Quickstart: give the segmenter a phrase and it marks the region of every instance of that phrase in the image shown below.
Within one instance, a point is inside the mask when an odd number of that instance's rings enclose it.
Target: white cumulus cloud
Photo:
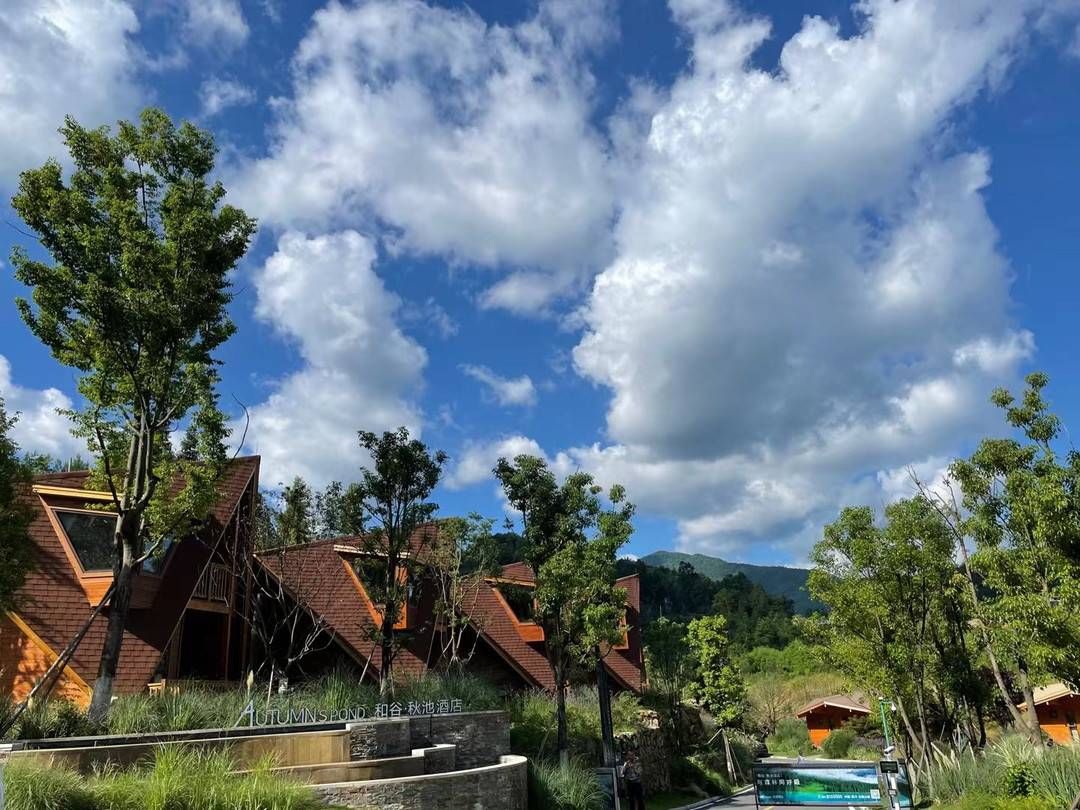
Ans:
[[[501,406],[531,406],[536,404],[537,398],[536,388],[531,378],[527,374],[514,378],[509,378],[498,375],[486,366],[468,365],[463,365],[462,370],[465,374],[483,384],[487,390]]]
[[[256,93],[253,88],[237,81],[215,77],[211,77],[202,83],[199,90],[201,113],[204,117],[211,117],[230,107],[247,105],[253,103],[256,99]]]
[[[182,30],[187,39],[201,46],[216,46],[234,47],[245,42],[250,32],[248,25],[238,0],[181,0]]]
[[[424,349],[401,331],[394,318],[402,302],[386,289],[374,269],[377,254],[370,240],[353,230],[315,236],[290,231],[282,235],[273,254],[255,276],[257,299],[256,315],[297,348],[303,363],[299,370],[278,381],[271,396],[251,409],[246,448],[263,456],[263,478],[270,487],[299,475],[318,485],[333,479],[354,480],[364,459],[355,436],[358,429],[385,430],[404,425],[417,435],[422,422],[414,401],[428,357]]]
[[[121,0],[6,0],[0,4],[0,188],[11,189],[16,185],[19,171],[35,167],[50,157],[66,157],[58,131],[68,113],[85,126],[97,126],[131,114],[137,109],[139,94],[135,74],[139,56],[131,38],[140,27],[132,5]]]
[[[268,155],[240,167],[234,185],[248,207],[267,225],[321,229],[374,219],[391,229],[395,249],[446,256],[455,262],[495,267],[503,275],[481,298],[483,304],[524,312],[543,310],[557,296],[579,287],[609,254],[608,228],[614,205],[606,140],[589,124],[592,77],[582,63],[582,51],[611,37],[608,2],[543,2],[535,17],[513,27],[488,24],[467,8],[447,9],[412,0],[371,0],[348,6],[333,0],[315,16],[294,58],[291,96],[279,101]]]
[[[0,355],[0,397],[5,401],[5,409],[9,417],[19,417],[10,435],[23,452],[41,452],[63,459],[86,453],[86,443],[70,435],[71,421],[57,412],[73,408],[73,403],[70,397],[57,388],[31,389],[14,384],[11,364],[5,356]]]
[[[953,112],[995,83],[1007,69],[1037,3],[1020,0],[868,0],[856,5],[857,31],[844,37],[832,22],[810,16],[782,47],[778,71],[766,72],[750,65],[750,57],[770,33],[770,24],[727,3],[672,0],[673,14],[692,38],[692,64],[671,88],[627,113],[620,148],[630,162],[615,231],[616,256],[599,275],[580,316],[586,329],[573,355],[578,372],[612,391],[606,424],[612,444],[565,451],[582,467],[627,484],[635,501],[676,517],[685,548],[729,552],[751,541],[772,541],[781,554],[799,556],[844,502],[872,503],[897,492],[896,469],[959,449],[962,439],[1001,423],[986,401],[993,385],[1015,382],[1017,367],[1035,351],[1031,334],[1017,329],[1010,316],[1010,272],[984,204],[983,191],[991,180],[989,155],[955,148],[947,130]]]

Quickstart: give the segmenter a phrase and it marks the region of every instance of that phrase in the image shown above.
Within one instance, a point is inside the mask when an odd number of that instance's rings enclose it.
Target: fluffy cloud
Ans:
[[[46,453],[64,460],[86,451],[85,443],[72,436],[70,432],[71,421],[58,413],[58,409],[71,409],[74,403],[67,395],[55,388],[36,390],[18,386],[13,382],[11,365],[5,356],[0,355],[0,396],[5,402],[5,409],[9,417],[19,415],[11,436],[23,451]]]
[[[271,487],[298,474],[319,485],[334,478],[351,480],[364,460],[355,437],[359,428],[382,430],[404,425],[417,434],[421,421],[413,402],[427,358],[425,350],[401,331],[394,318],[402,302],[386,289],[373,268],[377,253],[369,240],[353,230],[312,237],[289,231],[280,238],[275,252],[256,275],[257,316],[272,326],[283,338],[294,343],[304,363],[301,369],[279,381],[267,400],[251,409],[246,448],[263,456],[263,478]]]
[[[181,0],[181,11],[183,19],[182,28],[185,39],[202,46],[210,46],[215,45],[233,47],[245,42],[250,32],[238,0]]]
[[[251,104],[256,100],[256,94],[253,89],[241,83],[231,80],[213,77],[203,82],[199,89],[201,115],[205,117],[211,117],[230,107]]]
[[[505,406],[531,406],[536,404],[537,398],[536,388],[529,376],[525,375],[515,378],[508,378],[500,376],[486,366],[464,365],[461,370],[468,376],[482,383],[499,404]]]
[[[1009,272],[981,196],[990,179],[987,154],[953,150],[946,130],[952,112],[1003,75],[1034,4],[1018,0],[869,0],[858,5],[859,30],[848,38],[822,18],[809,17],[781,50],[780,69],[769,74],[751,66],[748,59],[769,34],[769,24],[723,3],[672,0],[673,15],[693,38],[693,65],[643,117],[640,106],[618,132],[642,131],[643,141],[624,140],[632,157],[615,234],[617,256],[598,277],[581,315],[587,329],[573,355],[577,371],[613,392],[606,425],[614,444],[567,451],[581,466],[625,483],[640,503],[677,516],[685,548],[727,551],[750,539],[770,539],[797,555],[840,504],[854,500],[875,504],[896,491],[895,470],[957,448],[958,441],[995,423],[986,402],[991,385],[1013,381],[1017,366],[1035,351],[1031,333],[1016,330],[1010,318]]]
[[[0,188],[13,188],[19,171],[39,164],[49,157],[61,157],[62,147],[57,130],[68,113],[84,124],[96,126],[133,112],[139,97],[133,73],[139,57],[130,37],[138,30],[138,20],[130,4],[121,0],[7,0],[0,4]]]
[[[447,256],[454,261],[500,268],[504,275],[480,299],[486,305],[530,312],[542,309],[556,296],[581,283],[609,255],[608,228],[613,209],[609,159],[603,138],[589,125],[591,77],[582,65],[581,52],[611,37],[608,3],[546,1],[533,18],[514,27],[489,25],[468,9],[445,9],[412,0],[371,0],[350,7],[333,1],[315,15],[294,59],[292,96],[279,104],[269,155],[241,168],[233,186],[264,223],[322,230],[346,222],[377,220],[391,229],[396,249]]]
[[[493,480],[492,470],[500,457],[511,459],[518,455],[526,454],[546,458],[544,451],[536,441],[522,435],[513,435],[488,442],[470,442],[464,448],[459,459],[446,477],[445,482],[450,489],[457,489],[487,481]]]

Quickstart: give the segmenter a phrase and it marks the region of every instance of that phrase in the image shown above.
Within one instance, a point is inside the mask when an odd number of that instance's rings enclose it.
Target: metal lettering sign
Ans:
[[[250,701],[241,713],[235,725],[251,727],[282,725],[294,725],[361,721],[367,719],[385,719],[462,713],[463,709],[462,699],[439,699],[437,700],[384,703],[376,704],[369,714],[368,709],[362,706],[328,709],[321,708],[257,709],[255,700]]]
[[[753,768],[755,788],[759,805],[794,806],[880,806],[883,794],[881,773],[876,762],[826,763],[802,762],[769,762],[755,764]],[[911,794],[905,769],[900,764],[897,780],[899,790],[897,797],[902,807],[912,807]]]

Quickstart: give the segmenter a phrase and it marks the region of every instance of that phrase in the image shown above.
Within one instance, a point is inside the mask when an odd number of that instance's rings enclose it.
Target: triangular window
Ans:
[[[111,571],[113,567],[115,542],[116,516],[110,513],[73,511],[56,509],[55,513],[67,537],[69,543],[84,571]]]

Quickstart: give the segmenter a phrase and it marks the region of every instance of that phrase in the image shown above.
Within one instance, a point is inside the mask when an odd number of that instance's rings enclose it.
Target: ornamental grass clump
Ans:
[[[529,807],[545,808],[545,810],[600,810],[603,806],[603,793],[593,770],[573,758],[567,765],[561,765],[544,761],[528,762],[528,783]]]
[[[273,774],[269,760],[242,774],[233,773],[234,763],[225,751],[207,752],[176,746],[163,746],[156,751],[152,763],[147,767],[125,770],[109,768],[85,778],[70,770],[15,762],[5,771],[7,810],[313,810],[326,807],[308,788]]]

